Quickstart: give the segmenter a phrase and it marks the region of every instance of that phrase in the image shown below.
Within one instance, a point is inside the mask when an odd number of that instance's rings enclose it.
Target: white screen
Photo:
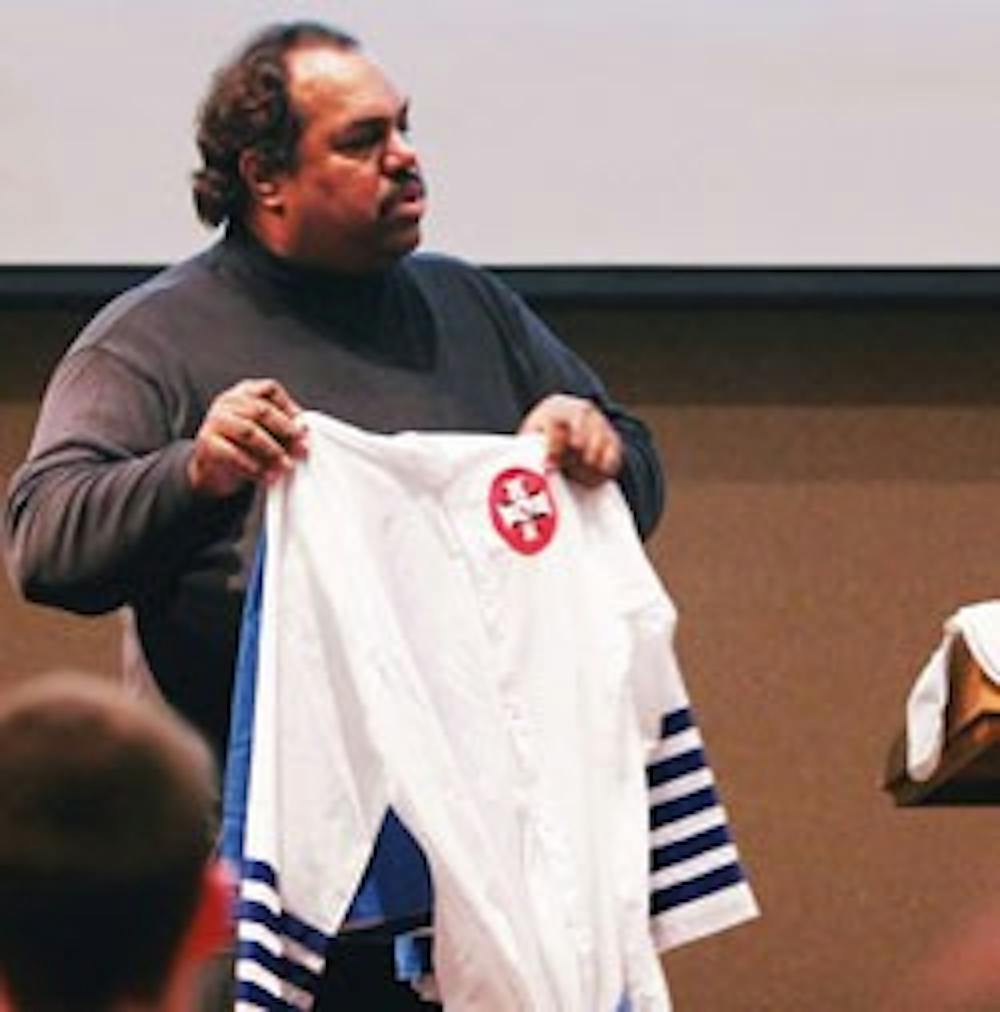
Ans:
[[[301,3],[254,0],[8,0],[3,12],[4,54],[0,67],[0,264],[153,264],[176,259],[205,244],[207,234],[192,213],[187,180],[196,163],[191,122],[212,70],[255,29],[272,20],[307,15],[336,23],[358,35],[412,101],[414,133],[432,195],[424,245],[495,265],[980,265],[1000,262],[1000,4],[995,0],[439,0]]]

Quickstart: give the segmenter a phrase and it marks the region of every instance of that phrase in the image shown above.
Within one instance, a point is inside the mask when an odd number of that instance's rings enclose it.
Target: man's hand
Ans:
[[[219,394],[212,403],[197,433],[187,469],[192,488],[197,494],[214,498],[224,498],[236,493],[249,482],[273,481],[291,469],[306,454],[306,430],[298,416],[302,410],[280,384],[272,379],[243,380]]]
[[[544,398],[526,415],[518,432],[541,432],[547,440],[549,462],[574,480],[587,486],[595,486],[618,475],[622,462],[622,444],[619,435],[599,408],[589,400],[565,394],[555,394]]]

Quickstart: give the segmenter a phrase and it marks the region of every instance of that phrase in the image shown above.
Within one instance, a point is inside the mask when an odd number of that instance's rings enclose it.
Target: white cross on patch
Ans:
[[[525,541],[536,541],[540,535],[536,521],[541,518],[551,516],[552,512],[546,492],[542,490],[532,493],[525,487],[523,475],[517,475],[504,481],[503,485],[507,498],[507,502],[498,502],[496,507],[505,525],[518,531]]]

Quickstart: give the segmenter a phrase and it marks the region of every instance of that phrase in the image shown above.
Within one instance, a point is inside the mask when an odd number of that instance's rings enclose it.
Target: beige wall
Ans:
[[[87,315],[83,312],[37,312],[0,310],[0,485],[6,487],[9,476],[26,451],[45,378],[64,346]],[[83,667],[103,672],[117,672],[119,662],[116,618],[76,618],[50,609],[26,605],[17,598],[6,579],[0,578],[0,682],[56,667]]]
[[[924,955],[934,936],[976,909],[992,890],[1000,898],[1000,873],[990,872],[996,815],[988,810],[898,810],[878,788],[883,762],[910,683],[939,637],[940,621],[958,604],[1000,595],[1000,409],[1000,319],[988,313],[818,311],[642,313],[604,320],[567,312],[557,321],[565,331],[586,336],[580,346],[655,427],[673,476],[671,510],[652,541],[653,556],[681,609],[680,653],[721,785],[765,913],[761,922],[684,950],[671,960],[680,1012],[869,1012]]]
[[[997,561],[1000,551],[1000,315],[985,311],[804,309],[796,311],[547,310],[547,315],[655,429],[671,475],[671,507],[649,548],[681,611],[680,649],[697,712],[764,915],[760,921],[680,951],[668,959],[678,1012],[869,1012],[924,958],[937,936],[956,927],[1000,889],[1000,873],[991,872],[996,816],[990,809],[898,810],[878,788],[885,754],[901,722],[905,693],[939,636],[940,622],[959,604],[1000,595]],[[79,313],[0,313],[0,472],[6,475],[24,450],[43,375],[78,321]],[[66,661],[107,671],[117,662],[113,621],[79,619],[19,604],[4,585],[0,589],[0,670],[27,673]]]

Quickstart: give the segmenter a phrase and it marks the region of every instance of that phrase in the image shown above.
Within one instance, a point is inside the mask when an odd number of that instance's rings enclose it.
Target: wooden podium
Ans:
[[[1000,804],[1000,688],[982,669],[972,656],[963,638],[957,636],[952,647],[949,665],[949,700],[945,717],[945,741],[940,763],[930,780],[922,782],[912,781],[906,773],[905,750],[905,731],[897,735],[889,754],[883,785],[893,796],[899,806]]]

